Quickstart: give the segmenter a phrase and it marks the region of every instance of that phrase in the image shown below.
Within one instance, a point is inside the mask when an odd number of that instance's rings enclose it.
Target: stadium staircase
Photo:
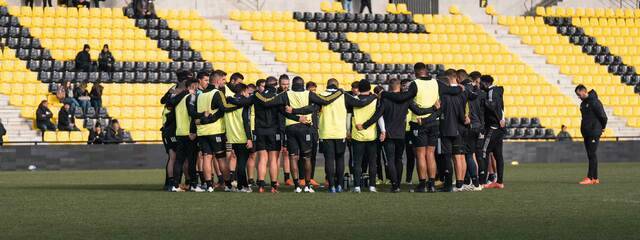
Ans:
[[[276,61],[274,53],[265,51],[263,44],[251,38],[251,33],[241,29],[239,24],[237,22],[226,19],[209,19],[210,24],[217,29],[219,29],[224,37],[233,43],[234,47],[240,51],[243,54],[248,57],[251,62],[255,63],[257,68],[262,72],[270,76],[278,76],[281,74],[285,73],[289,75],[295,75],[287,71],[287,65],[283,63]],[[255,79],[249,79],[252,81]]]
[[[389,78],[413,78],[412,63],[419,61],[427,62],[431,73],[436,73],[447,68],[464,68],[470,71],[476,70],[492,74],[508,88],[514,87],[526,91],[533,91],[528,87],[516,86],[521,83],[531,84],[536,88],[535,92],[545,89],[550,93],[551,86],[542,82],[540,77],[529,73],[524,81],[514,74],[527,71],[524,63],[520,62],[515,66],[505,66],[516,57],[511,55],[496,42],[488,37],[481,27],[472,23],[468,18],[461,16],[423,15],[411,15],[400,12],[373,15],[347,14],[341,12],[341,8],[334,8],[324,12],[298,12],[287,18],[281,18],[280,12],[259,12],[239,11],[230,13],[231,19],[241,22],[241,28],[252,33],[252,38],[263,43],[266,50],[274,51],[278,59],[288,64],[290,71],[322,84],[329,77],[336,76],[343,85],[359,79],[366,79],[377,84],[384,84]],[[530,102],[530,108],[537,108],[534,102],[534,96],[507,96],[508,108],[507,112],[512,116],[522,116],[509,119],[509,136],[513,138],[532,138],[553,136],[553,131],[541,127],[553,124],[553,117],[542,114],[544,123],[538,117],[538,111],[525,112],[525,107],[516,107],[513,103],[517,98],[519,102]],[[309,68],[307,62],[319,62],[319,68]],[[564,101],[562,93],[555,92],[550,95]],[[471,33],[460,37],[452,33],[465,31]],[[471,51],[480,53],[474,56],[462,55]],[[542,109],[540,113],[547,113],[548,109],[538,105]],[[493,58],[494,53],[504,54],[499,57]],[[332,72],[340,72],[343,74],[327,74]],[[574,106],[573,111],[574,116],[577,112]],[[357,72],[356,76],[348,72]],[[559,122],[554,127],[559,128]],[[322,53],[325,57],[319,57]]]
[[[598,38],[584,34],[585,30],[574,26],[567,27],[568,23],[559,24],[562,18],[554,18],[553,25],[564,25],[559,27],[548,25],[552,23],[549,17],[546,21],[543,17],[527,17],[499,16],[498,24],[507,27],[495,32],[508,35],[506,28],[511,34],[521,37],[522,43],[533,47],[533,52],[530,48],[522,47],[520,53],[524,54],[542,56],[542,58],[532,59],[531,65],[537,65],[541,71],[545,71],[552,75],[547,78],[550,82],[554,82],[569,96],[574,96],[573,89],[576,85],[582,83],[596,90],[604,104],[611,120],[611,127],[617,136],[638,136],[640,132],[638,128],[638,117],[640,113],[638,105],[639,97],[634,92],[633,87],[624,85],[636,83],[637,77],[634,67],[630,67],[623,63],[623,58],[611,53],[608,47],[598,44]],[[511,37],[510,44],[517,44],[518,38]],[[630,57],[625,59],[635,59]]]

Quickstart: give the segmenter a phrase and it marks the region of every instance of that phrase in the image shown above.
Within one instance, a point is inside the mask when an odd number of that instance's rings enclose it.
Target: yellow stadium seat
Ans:
[[[82,134],[82,132],[78,131],[71,131],[69,135],[69,140],[73,142],[82,142],[84,140]]]
[[[449,13],[453,15],[457,15],[460,14],[460,11],[457,5],[451,5],[449,9]]]
[[[386,11],[391,14],[397,14],[399,13],[397,9],[397,5],[395,4],[388,4],[386,8]]]
[[[320,7],[321,11],[326,12],[333,12],[332,6],[331,2],[326,1],[322,1]]]
[[[56,132],[56,141],[61,142],[65,142],[69,141],[70,132],[66,131],[60,131]]]
[[[398,5],[397,3],[397,12],[400,14],[411,14],[411,13],[408,9],[407,4],[403,3],[399,3]]]
[[[44,133],[43,140],[46,142],[55,142],[57,138],[57,135],[55,131],[45,131]]]
[[[488,5],[485,9],[485,13],[488,15],[494,16],[497,15],[496,9],[492,5]]]
[[[346,11],[343,7],[342,3],[340,2],[334,1],[332,4],[332,8],[333,12],[340,13],[346,13]]]
[[[543,7],[536,7],[535,11],[536,13],[536,15],[541,16],[546,16],[545,8]]]

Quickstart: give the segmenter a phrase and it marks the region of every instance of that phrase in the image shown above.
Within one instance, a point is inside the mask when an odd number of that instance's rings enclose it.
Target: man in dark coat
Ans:
[[[584,185],[599,184],[597,166],[598,162],[596,153],[600,138],[606,127],[608,119],[602,104],[594,89],[588,92],[586,87],[583,85],[578,85],[575,89],[575,93],[582,101],[580,107],[582,117],[581,126],[581,132],[584,139],[584,143],[587,153],[589,164],[587,176],[579,184]]]

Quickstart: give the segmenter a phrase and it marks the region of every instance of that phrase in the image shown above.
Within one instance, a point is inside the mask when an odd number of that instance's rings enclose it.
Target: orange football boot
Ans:
[[[593,184],[593,180],[592,180],[589,178],[585,177],[586,178],[582,178],[584,179],[578,183],[581,185],[591,185]]]

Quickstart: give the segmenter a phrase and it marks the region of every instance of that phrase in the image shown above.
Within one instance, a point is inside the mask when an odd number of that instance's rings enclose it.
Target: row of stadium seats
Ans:
[[[241,29],[246,30],[252,33],[252,38],[263,43],[266,50],[273,52],[276,56],[276,60],[285,63],[289,66],[288,71],[299,75],[308,81],[312,81],[322,84],[329,78],[334,77],[343,85],[365,78],[366,76],[353,70],[353,64],[344,62],[341,58],[341,54],[330,50],[328,40],[329,35],[336,38],[340,35],[344,38],[345,33],[338,33],[330,34],[323,32],[322,34],[313,32],[305,29],[305,23],[297,21],[293,18],[294,13],[288,12],[262,12],[232,11],[229,16],[233,20],[239,21]],[[275,28],[268,30],[258,30],[254,27],[254,23],[260,22],[259,26],[264,26],[263,22],[278,22],[272,26],[286,26],[276,31]],[[360,60],[364,59],[366,54],[362,53],[352,53],[352,57],[358,55]],[[303,68],[312,69],[317,73],[303,73],[299,71],[306,71]],[[338,68],[343,73],[337,74],[330,71]],[[318,35],[324,35],[327,37],[319,40]],[[318,13],[324,19],[324,13]],[[295,46],[296,51],[290,51]],[[303,62],[307,62],[310,64],[299,64]],[[334,16],[338,15],[345,16],[338,14],[331,14]],[[278,16],[278,18],[273,18],[273,16]],[[319,68],[321,71],[314,70]],[[325,68],[321,68],[324,64]]]
[[[43,142],[50,142],[53,144],[57,144],[60,142],[64,143],[67,142],[74,142],[76,143],[87,142],[89,135],[89,131],[51,131],[46,131],[43,136]],[[128,131],[125,135],[129,135],[130,139],[124,142],[150,141],[154,141],[162,138],[159,131]]]
[[[547,57],[547,63],[558,65],[561,73],[571,76],[574,84],[584,84],[597,91],[601,101],[607,106],[612,106],[615,115],[634,113],[636,108],[634,104],[638,102],[638,96],[633,94],[633,88],[619,84],[624,81],[632,82],[640,79],[635,79],[634,75],[625,75],[621,77],[610,74],[608,64],[620,63],[627,58],[610,54],[608,46],[596,45],[600,43],[599,38],[589,35],[587,31],[581,31],[587,34],[578,34],[578,28],[572,25],[570,20],[564,18],[560,19],[546,20],[541,17],[518,17],[499,18],[498,23],[509,27],[511,33],[518,35],[522,38],[523,43],[533,46],[535,52]],[[550,35],[542,36],[534,32],[519,31],[522,27],[534,27],[538,29],[544,29]],[[627,118],[631,124],[636,117]],[[630,71],[627,66],[625,72]],[[574,27],[570,31],[568,27]],[[573,133],[572,136],[580,136]],[[569,34],[573,30],[573,35]],[[587,55],[592,54],[596,56]]]
[[[625,76],[620,78],[624,82],[625,78],[636,79],[640,79],[640,76],[636,75],[635,67],[629,66],[622,61],[622,57],[611,54],[608,47],[604,46],[596,41],[594,37],[586,35],[583,29],[572,24],[571,18],[545,17],[545,23],[552,26],[556,26],[559,33],[566,36],[570,36],[570,42],[575,45],[582,46],[582,52],[586,53],[590,55],[596,56],[595,61],[599,64],[608,66],[608,72],[616,75]],[[577,38],[583,39],[587,38],[590,41],[580,41],[575,39]]]
[[[619,8],[618,9],[608,8],[573,8],[551,7],[537,7],[535,11],[536,11],[536,15],[543,16],[573,17],[597,17],[601,18],[605,17],[610,18],[640,18],[640,9],[635,9],[627,8],[623,9]]]
[[[166,19],[169,28],[180,33],[179,35],[182,40],[189,43],[194,52],[200,52],[203,60],[213,64],[216,69],[222,69],[230,73],[235,72],[242,72],[247,78],[252,80],[266,77],[264,73],[242,53],[235,48],[233,43],[226,39],[219,30],[215,29],[209,21],[195,12],[190,12],[190,18],[179,18],[180,13],[174,10],[170,10],[163,12],[159,12],[158,17]],[[215,46],[211,44],[212,39],[219,45]],[[146,26],[147,31],[153,30],[150,26]],[[211,38],[206,38],[208,34],[212,34]],[[138,23],[143,20],[137,19]],[[197,30],[194,26],[198,26]],[[207,35],[200,33],[208,33]]]

